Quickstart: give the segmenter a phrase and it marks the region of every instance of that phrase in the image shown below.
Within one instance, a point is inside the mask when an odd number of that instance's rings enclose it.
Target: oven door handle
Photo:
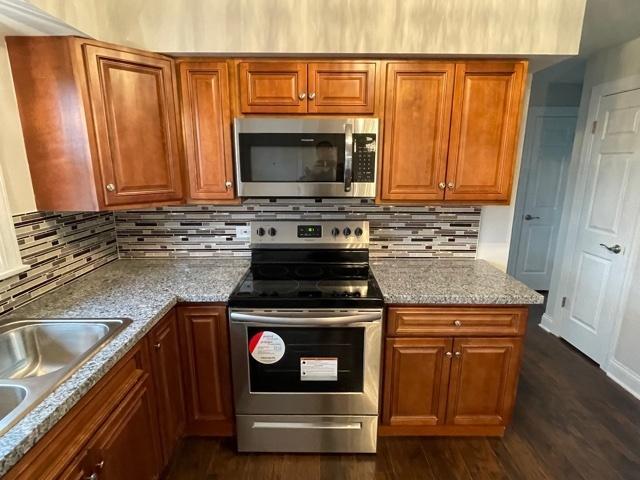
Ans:
[[[344,191],[349,192],[351,191],[353,175],[353,125],[350,123],[346,123],[344,127],[345,131],[345,141],[344,164]]]
[[[262,315],[236,312],[230,312],[230,319],[237,322],[288,325],[311,326],[321,326],[344,325],[363,322],[372,322],[381,320],[381,314],[376,312],[342,316],[324,317],[306,317],[298,318]]]

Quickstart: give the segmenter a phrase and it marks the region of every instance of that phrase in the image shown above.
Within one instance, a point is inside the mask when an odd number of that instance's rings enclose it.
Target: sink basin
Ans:
[[[94,354],[123,329],[132,322],[128,319],[39,319],[13,321],[0,325],[0,435],[10,428],[79,368]]]

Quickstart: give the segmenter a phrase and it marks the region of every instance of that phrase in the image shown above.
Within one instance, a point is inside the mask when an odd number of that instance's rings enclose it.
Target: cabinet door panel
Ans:
[[[508,202],[510,198],[513,173],[520,118],[523,86],[524,64],[512,62],[490,62],[482,61],[457,65],[447,177],[447,189],[445,199],[450,200]]]
[[[175,311],[172,311],[154,328],[150,335],[152,350],[151,358],[158,410],[160,435],[163,458],[163,464],[167,465],[177,444],[183,433],[186,421],[184,399],[179,338],[177,320]]]
[[[170,59],[147,56],[90,45],[85,45],[85,52],[90,98],[105,202],[107,206],[178,200],[182,195],[173,65]]]
[[[522,341],[518,338],[461,338],[454,341],[454,358],[452,362],[447,409],[447,423],[457,425],[505,425],[509,423],[515,401],[522,347]]]
[[[437,425],[444,422],[449,374],[451,360],[445,354],[451,351],[452,338],[416,339],[386,339],[383,411],[383,424],[414,426]]]
[[[445,180],[454,74],[454,65],[447,63],[418,62],[416,63],[391,63],[387,65],[386,102],[384,125],[384,145],[381,200],[443,200],[445,191],[438,185]]]
[[[308,112],[313,113],[340,113],[369,114],[374,112],[375,92],[376,62],[345,63],[337,62],[326,62],[324,63],[309,63],[308,68],[308,80],[309,90]]]
[[[179,318],[183,356],[183,369],[185,376],[187,416],[187,433],[194,435],[231,435],[233,431],[233,417],[228,326],[225,307],[198,306],[200,307],[179,307]]]
[[[241,112],[246,113],[306,113],[307,109],[307,63],[293,62],[241,62],[239,66],[239,81]],[[299,98],[304,93],[304,98]]]
[[[233,166],[231,148],[231,123],[230,100],[228,84],[228,68],[225,62],[186,62],[179,64],[184,132],[189,181],[189,198],[196,200],[229,200],[234,198],[233,177]],[[228,181],[232,186],[227,186]]]

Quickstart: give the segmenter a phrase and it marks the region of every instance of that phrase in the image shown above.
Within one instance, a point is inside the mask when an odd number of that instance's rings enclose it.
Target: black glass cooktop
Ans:
[[[230,296],[229,305],[233,307],[256,308],[376,308],[383,306],[383,298],[377,283],[369,268],[367,251],[291,251],[272,251],[253,251],[251,268]]]

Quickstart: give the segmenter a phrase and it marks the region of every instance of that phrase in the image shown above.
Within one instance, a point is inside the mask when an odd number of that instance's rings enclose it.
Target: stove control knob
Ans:
[[[345,227],[343,230],[343,233],[345,237],[347,237],[351,235],[351,229],[349,227]]]
[[[275,228],[271,227],[268,230],[269,237],[270,236],[275,236],[277,232]]]
[[[360,227],[356,227],[354,231],[354,233],[356,237],[360,237],[363,233],[363,231]]]
[[[331,231],[331,234],[333,237],[337,237],[339,235],[340,231],[337,227],[333,227]]]
[[[266,234],[265,229],[261,227],[259,227],[256,232],[258,236],[262,237],[263,236]]]

